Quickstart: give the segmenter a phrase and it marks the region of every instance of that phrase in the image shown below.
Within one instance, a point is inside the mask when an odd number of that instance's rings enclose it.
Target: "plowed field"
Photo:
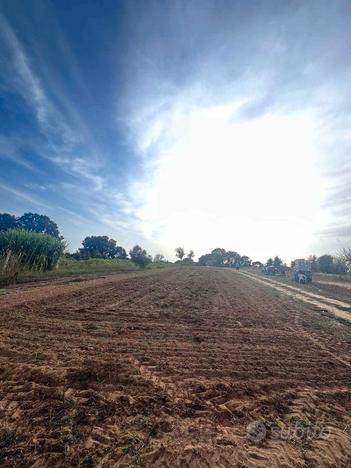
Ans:
[[[318,308],[298,300],[240,273],[223,269],[201,268],[172,268],[154,272],[114,275],[94,280],[57,282],[47,285],[8,289],[0,298],[0,465],[8,467],[133,466],[170,467],[351,467],[351,323]]]

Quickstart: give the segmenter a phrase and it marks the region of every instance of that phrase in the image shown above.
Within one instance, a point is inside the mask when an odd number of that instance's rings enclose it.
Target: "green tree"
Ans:
[[[247,256],[242,256],[240,261],[241,265],[241,266],[246,267],[247,267],[251,266],[252,260]]]
[[[317,261],[318,261],[318,270],[323,273],[333,273],[334,269],[333,260],[333,256],[326,254],[321,256],[320,256]]]
[[[187,257],[189,260],[193,260],[193,258],[195,255],[194,251],[192,250],[191,249],[187,255]]]
[[[127,258],[127,254],[126,250],[122,247],[120,246],[116,246],[115,249],[114,254],[114,258],[121,259],[125,259]]]
[[[10,229],[15,229],[17,226],[17,221],[16,217],[10,214],[6,213],[1,213],[0,216],[0,231],[6,231]]]
[[[311,267],[312,272],[317,272],[318,270],[318,264],[317,257],[314,255],[310,255],[308,258],[309,263],[310,261]]]
[[[35,213],[26,213],[18,219],[16,227],[29,231],[40,232],[40,233],[52,235],[54,237],[59,238],[60,236],[57,224],[48,217],[48,216]]]
[[[266,266],[272,266],[273,264],[273,259],[271,258],[269,258],[266,263]]]
[[[130,251],[130,257],[133,263],[137,265],[141,268],[145,268],[152,260],[151,256],[148,255],[145,249],[142,249],[139,245],[135,245]]]
[[[176,255],[181,261],[185,255],[185,252],[183,247],[177,247],[175,250]]]
[[[198,261],[199,265],[204,266],[208,266],[212,265],[211,260],[212,262],[212,258],[211,254],[205,254],[201,256],[200,256]]]
[[[84,258],[126,258],[126,252],[122,247],[118,247],[115,240],[111,239],[107,236],[87,236],[82,242],[83,248],[79,249],[80,255]]]
[[[154,257],[153,261],[156,263],[158,262],[162,262],[166,261],[166,260],[163,254],[156,254]]]
[[[225,265],[229,266],[230,267],[234,267],[240,264],[241,258],[240,254],[239,254],[235,251],[227,251],[225,255]]]
[[[273,265],[274,267],[279,268],[283,263],[282,259],[280,257],[276,256],[275,256],[273,261]]]
[[[215,266],[224,266],[224,265],[227,261],[227,253],[225,249],[221,248],[215,248],[211,253],[212,261],[212,265]]]

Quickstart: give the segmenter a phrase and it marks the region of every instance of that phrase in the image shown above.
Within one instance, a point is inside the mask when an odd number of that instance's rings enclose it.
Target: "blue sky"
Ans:
[[[129,1],[1,0],[0,8],[0,210],[16,214],[31,211],[47,214],[57,222],[71,249],[75,250],[86,235],[107,234],[127,248],[139,242],[153,253],[162,252],[170,258],[177,244],[193,250],[199,255],[219,246],[261,259],[278,254],[287,259],[312,253],[336,252],[340,247],[351,243],[350,182],[351,3],[347,0],[317,1]]]

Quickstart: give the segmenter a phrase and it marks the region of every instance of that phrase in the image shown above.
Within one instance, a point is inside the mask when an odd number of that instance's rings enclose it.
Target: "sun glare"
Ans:
[[[312,240],[320,203],[320,178],[316,169],[316,155],[312,112],[308,112],[285,115],[265,115],[259,118],[243,121],[238,118],[237,105],[201,109],[195,108],[169,120],[173,124],[168,127],[158,119],[146,130],[153,138],[144,139],[150,143],[144,148],[154,153],[152,177],[139,186],[138,194],[144,201],[138,214],[142,221],[144,234],[151,240],[157,240],[166,246],[181,243],[188,246],[197,245],[200,251],[206,251],[215,247],[219,244],[225,248],[235,248],[241,251],[248,245],[255,246],[253,254],[263,259],[269,252],[280,252],[289,256],[299,255]],[[292,238],[295,244],[292,253]]]

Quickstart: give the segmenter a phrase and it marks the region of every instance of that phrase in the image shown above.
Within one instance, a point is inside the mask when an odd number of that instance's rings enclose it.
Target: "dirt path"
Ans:
[[[343,288],[349,290],[351,290],[351,282],[345,282],[347,281],[341,282],[337,282],[321,280],[318,280],[318,284],[329,285],[334,286],[339,288]]]
[[[346,302],[323,296],[303,290],[300,288],[292,286],[270,278],[263,278],[258,276],[258,275],[246,272],[239,272],[241,274],[253,279],[253,280],[271,287],[282,293],[294,298],[298,299],[308,304],[316,306],[322,310],[325,310],[331,313],[337,317],[351,322],[351,304]]]
[[[10,290],[0,298],[0,462],[1,466],[168,467],[350,467],[351,422],[350,373],[351,325],[327,315],[318,314],[306,303],[299,302],[268,284],[228,270],[207,268],[176,268],[143,274],[125,274],[81,282]]]

